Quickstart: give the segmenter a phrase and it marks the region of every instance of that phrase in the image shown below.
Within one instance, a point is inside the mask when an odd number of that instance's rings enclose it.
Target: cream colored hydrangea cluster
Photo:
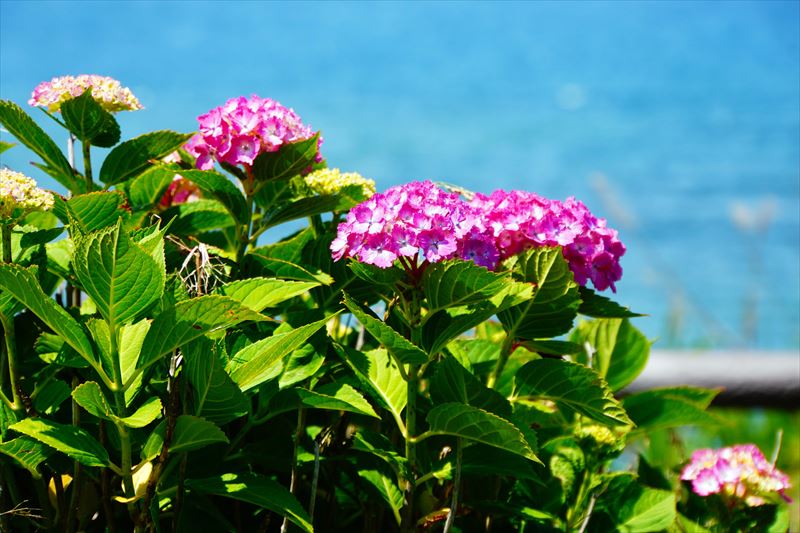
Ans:
[[[50,210],[53,206],[54,200],[52,193],[37,187],[37,183],[31,178],[21,173],[4,168],[0,170],[0,219],[6,219],[21,215],[20,211]]]
[[[48,82],[42,82],[34,90],[28,103],[32,106],[46,107],[49,112],[58,112],[63,102],[81,95],[87,90],[91,90],[93,98],[105,109],[110,112],[115,112],[127,110],[132,111],[144,108],[128,87],[121,87],[120,82],[112,78],[98,75],[80,75],[78,76],[69,76],[57,77]]]
[[[342,173],[338,168],[330,169],[326,168],[315,171],[304,177],[306,183],[313,192],[323,195],[331,195],[339,193],[344,187],[360,187],[362,195],[367,199],[376,193],[376,186],[374,180],[366,178],[357,173]]]

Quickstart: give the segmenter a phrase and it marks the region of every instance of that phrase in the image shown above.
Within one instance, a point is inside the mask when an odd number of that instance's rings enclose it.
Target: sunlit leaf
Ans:
[[[57,423],[41,418],[27,418],[16,423],[8,428],[37,440],[67,455],[73,459],[87,466],[109,466],[108,452],[85,430],[75,426]]]

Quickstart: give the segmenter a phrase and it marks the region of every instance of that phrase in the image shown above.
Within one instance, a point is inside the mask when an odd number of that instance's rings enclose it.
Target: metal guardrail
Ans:
[[[728,351],[652,350],[645,371],[623,392],[632,393],[658,387],[685,385],[723,389],[712,405],[718,406],[757,407],[771,407],[794,410],[800,408],[800,350],[790,351]]]

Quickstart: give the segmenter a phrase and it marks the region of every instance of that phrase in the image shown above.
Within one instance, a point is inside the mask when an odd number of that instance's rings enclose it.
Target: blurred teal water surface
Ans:
[[[0,1],[0,97],[24,104],[35,85],[56,75],[94,73],[114,76],[134,91],[147,110],[119,116],[126,137],[154,129],[194,130],[196,116],[234,96],[256,93],[292,107],[326,137],[323,152],[330,165],[372,176],[380,189],[411,180],[431,178],[486,192],[499,187],[531,190],[552,198],[578,197],[619,231],[629,250],[622,262],[625,272],[615,299],[651,316],[636,323],[661,346],[796,348],[800,345],[800,2],[735,2],[413,3],[13,2]],[[19,147],[2,154],[2,164],[26,172],[58,191],[58,186],[27,164],[31,156]],[[56,134],[42,114],[33,115]]]

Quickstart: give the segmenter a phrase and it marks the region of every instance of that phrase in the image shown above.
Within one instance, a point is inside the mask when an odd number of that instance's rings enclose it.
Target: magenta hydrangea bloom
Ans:
[[[681,480],[692,481],[692,491],[701,496],[720,494],[740,500],[750,506],[760,505],[767,502],[769,497],[776,493],[786,500],[790,501],[784,491],[790,487],[789,478],[766,459],[758,447],[752,444],[746,444],[722,448],[717,450],[701,449],[694,452],[690,460],[681,473]]]
[[[299,116],[292,110],[271,99],[253,95],[249,98],[241,97],[230,99],[224,104],[198,117],[199,132],[189,140],[185,147],[196,159],[197,167],[204,170],[213,168],[215,160],[233,165],[251,166],[258,155],[265,152],[277,152],[282,145],[310,138],[315,134],[311,127],[303,124]],[[319,150],[315,160],[322,161]],[[321,146],[322,140],[321,136],[318,142]]]
[[[605,220],[594,217],[582,203],[571,198],[563,202],[554,201],[521,191],[496,191],[489,196],[478,194],[468,203],[457,194],[445,192],[428,180],[394,187],[353,208],[345,221],[339,225],[337,236],[330,247],[335,260],[348,256],[385,269],[400,257],[431,262],[458,257],[492,269],[501,261],[526,249],[539,246],[561,246],[577,282],[584,286],[590,279],[598,290],[615,289],[614,283],[620,279],[622,272],[618,259],[626,252],[615,231],[606,227]]]
[[[547,199],[530,192],[497,190],[488,196],[477,193],[469,204],[478,210],[488,229],[502,260],[529,248],[540,246],[560,246],[578,284],[585,285],[589,279],[597,290],[616,289],[615,282],[621,278],[622,272],[619,259],[626,251],[616,231],[607,227],[604,219],[595,217],[582,202],[569,198],[563,202]]]

